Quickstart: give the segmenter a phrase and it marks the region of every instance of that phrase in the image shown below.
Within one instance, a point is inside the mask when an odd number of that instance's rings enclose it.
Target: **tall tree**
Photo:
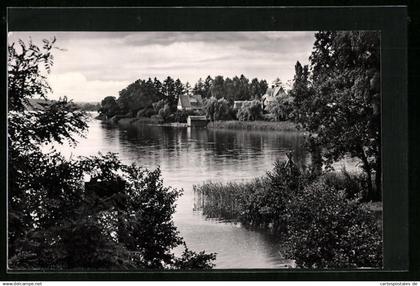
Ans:
[[[220,120],[227,120],[231,118],[230,110],[228,101],[227,100],[223,98],[217,99],[215,97],[211,97],[206,103],[205,108],[206,115],[211,121]]]
[[[301,64],[298,60],[295,66],[295,75],[293,81],[292,89],[290,90],[289,94],[293,99],[294,111],[293,116],[295,121],[301,123],[305,122],[306,118],[306,109],[301,107],[308,101],[312,99],[311,91],[313,94],[313,90],[310,85],[309,78],[309,71],[307,65],[303,66]]]
[[[294,90],[295,96],[300,97],[299,101],[301,105],[299,113],[302,117],[298,119],[302,127],[311,133],[312,140],[324,148],[323,155],[326,159],[325,163],[330,164],[348,155],[359,158],[362,162],[362,166],[367,178],[367,191],[366,198],[370,200],[379,200],[381,196],[381,169],[380,104],[380,55],[379,34],[375,32],[316,32],[314,47],[310,60],[312,71],[312,91],[305,95],[299,94],[300,85],[298,81]],[[296,80],[302,81],[305,77],[305,69],[298,72]]]
[[[117,114],[118,114],[120,110],[115,97],[111,96],[107,96],[101,101],[101,105],[99,111],[102,114],[108,117],[112,117]]]
[[[235,101],[235,96],[236,92],[234,88],[234,83],[232,79],[228,78],[226,78],[224,82],[224,92],[225,96],[224,96],[228,101],[231,104],[229,105],[233,105],[234,99]]]
[[[153,81],[153,86],[154,84],[155,91],[157,95],[157,100],[155,101],[158,101],[164,98],[163,92],[162,87],[163,89],[162,83],[155,77]]]
[[[216,98],[217,99],[221,98],[225,96],[224,89],[224,77],[219,75],[215,77],[212,83],[211,90],[211,96]]]
[[[208,76],[207,76],[204,82],[204,86],[203,89],[204,95],[206,98],[210,98],[211,96],[211,89],[213,82],[213,80],[210,75]]]
[[[260,98],[265,94],[268,88],[268,84],[266,80],[260,80],[259,85],[259,90],[261,93]]]
[[[152,82],[150,78],[148,81],[140,79],[130,84],[125,88],[119,92],[119,98],[116,100],[123,114],[129,113],[132,117],[140,110],[151,106],[154,100],[156,100]]]
[[[193,93],[196,94],[203,96],[201,97],[206,97],[206,95],[204,91],[204,83],[202,79],[200,77],[199,80],[197,82],[194,86],[192,90]]]
[[[177,98],[175,88],[175,82],[172,78],[168,76],[164,81],[162,87],[162,93],[164,94],[165,100],[169,105],[171,108],[171,110],[174,106],[176,107],[177,102]]]
[[[183,95],[187,93],[187,91],[185,87],[180,80],[181,79],[177,79],[174,84],[175,99],[176,104],[175,105],[177,104],[179,97],[179,96]],[[176,106],[173,108],[176,109]]]
[[[249,79],[247,78],[242,74],[241,73],[240,80],[240,85],[239,96],[240,100],[250,100],[251,98],[251,96],[249,84]]]
[[[262,95],[260,89],[260,87],[259,82],[257,78],[255,78],[251,81],[249,89],[251,97],[254,99],[260,99]]]

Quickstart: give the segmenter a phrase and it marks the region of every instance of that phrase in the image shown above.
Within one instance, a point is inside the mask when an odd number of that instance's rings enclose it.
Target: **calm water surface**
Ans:
[[[263,175],[272,168],[273,163],[276,159],[285,160],[287,152],[293,150],[295,154],[295,162],[303,163],[307,156],[302,147],[304,140],[303,135],[293,132],[266,132],[235,130],[219,130],[164,127],[144,125],[115,126],[93,119],[89,123],[89,131],[86,138],[80,139],[76,148],[62,146],[60,151],[66,155],[93,155],[99,152],[118,152],[121,160],[127,163],[134,162],[149,168],[160,166],[165,185],[184,189],[183,196],[178,199],[174,221],[189,248],[196,251],[217,252],[216,268],[271,268],[282,267],[286,261],[281,256],[281,241],[268,233],[248,230],[237,224],[220,222],[206,219],[199,212],[193,211],[194,204],[193,185],[208,181],[245,181]]]

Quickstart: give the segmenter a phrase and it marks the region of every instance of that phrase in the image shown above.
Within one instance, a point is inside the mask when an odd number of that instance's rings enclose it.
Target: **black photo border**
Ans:
[[[7,272],[6,241],[6,167],[6,124],[7,120],[6,95],[0,102],[2,118],[1,186],[1,213],[0,252],[0,280],[30,280],[35,281],[62,280],[415,280],[418,275],[419,264],[416,250],[418,234],[414,227],[419,214],[415,211],[419,196],[409,191],[408,114],[409,109],[407,91],[407,35],[409,19],[407,6],[399,4],[376,6],[280,6],[270,3],[260,6],[245,6],[243,2],[234,7],[225,1],[220,1],[219,6],[198,5],[169,5],[157,7],[152,2],[143,4],[144,8],[132,3],[126,7],[115,7],[104,1],[103,5],[97,2],[90,7],[81,7],[90,4],[80,2],[74,7],[65,7],[57,1],[39,1],[34,5],[28,1],[23,2],[17,1],[2,10],[2,37],[7,43],[7,31],[307,31],[330,30],[376,30],[381,32],[382,132],[384,246],[384,270],[327,271],[238,269],[201,271],[145,272],[73,272],[33,272],[29,273]],[[6,69],[2,68],[2,83],[4,96],[7,92],[6,79]],[[3,44],[2,62],[6,63],[6,44]],[[417,182],[414,178],[410,183],[410,187]]]

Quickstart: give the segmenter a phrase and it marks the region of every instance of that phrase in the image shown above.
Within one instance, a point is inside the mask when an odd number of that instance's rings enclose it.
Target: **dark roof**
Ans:
[[[273,94],[273,96],[278,96],[282,93],[284,93],[284,91],[282,87],[280,86],[276,86],[278,87],[275,87]]]
[[[202,108],[202,104],[203,104],[202,100],[201,95],[180,95],[179,98],[178,102],[178,106],[180,106],[183,108]]]
[[[179,98],[178,105],[181,105],[182,108],[190,108],[191,106],[190,100],[188,95],[180,95]]]

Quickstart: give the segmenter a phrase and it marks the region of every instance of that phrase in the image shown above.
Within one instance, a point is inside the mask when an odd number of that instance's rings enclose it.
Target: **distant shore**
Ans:
[[[212,129],[219,129],[242,130],[247,130],[270,131],[282,131],[299,132],[294,123],[290,121],[273,122],[267,121],[246,121],[231,120],[227,121],[216,121],[207,123],[207,128]],[[116,123],[124,125],[131,124],[137,124],[135,123],[160,126],[175,127],[187,127],[187,123],[180,123],[176,122],[168,123],[164,123],[155,118],[142,117],[138,118],[132,117],[124,117],[118,118],[114,117],[109,119],[104,119],[97,116],[97,119],[113,123]]]
[[[233,120],[229,121],[218,121],[210,122],[207,126],[208,128],[217,129],[237,129],[271,131],[293,131],[298,132],[298,130],[293,122],[289,121],[272,122],[268,121],[242,121]]]
[[[134,117],[126,117],[120,116],[122,117],[114,116],[112,117],[107,119],[100,115],[99,115],[95,117],[95,118],[102,121],[112,123],[127,124],[131,124],[137,122],[147,123],[154,124],[158,124],[162,123],[162,122],[154,118],[144,117],[138,117],[140,118]]]
[[[144,117],[140,118],[122,118],[117,121],[117,123],[123,125],[140,123],[138,124],[144,124],[157,126],[176,127],[187,127],[187,123],[172,122],[168,123],[163,123],[155,119]]]

